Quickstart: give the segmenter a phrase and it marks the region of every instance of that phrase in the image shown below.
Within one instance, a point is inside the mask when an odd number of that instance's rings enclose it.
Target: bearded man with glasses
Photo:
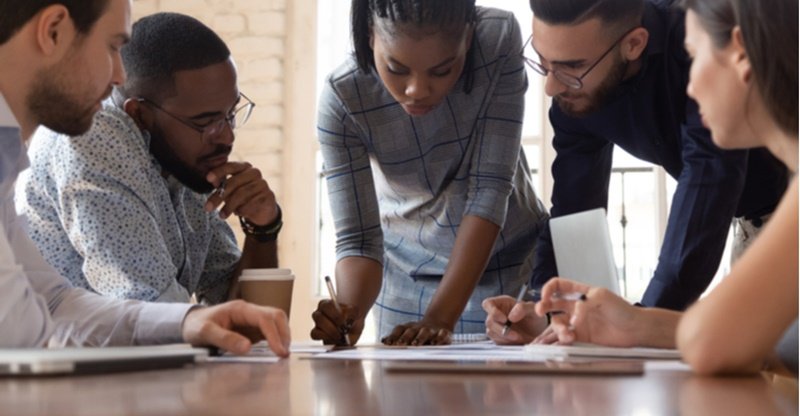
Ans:
[[[530,0],[534,16],[530,47],[525,50],[530,66],[545,77],[545,92],[555,100],[549,114],[555,133],[553,143],[557,153],[553,168],[554,184],[552,213],[554,217],[607,205],[613,146],[617,145],[637,157],[662,167],[678,182],[657,267],[642,300],[645,305],[681,310],[696,300],[707,287],[719,266],[731,220],[735,217],[758,222],[774,209],[786,185],[787,171],[764,149],[745,151],[724,151],[713,145],[696,104],[686,93],[690,61],[684,49],[684,15],[668,1],[644,0]],[[544,274],[552,254],[548,231],[540,240],[538,255],[540,268],[535,281],[542,283],[556,274],[554,267]]]
[[[203,303],[214,304],[228,300],[236,274],[243,268],[277,267],[276,238],[283,221],[273,193],[259,171],[248,163],[230,161],[235,129],[247,123],[255,104],[238,90],[236,69],[226,44],[212,31],[194,18],[174,13],[161,13],[143,18],[134,25],[130,43],[122,48],[122,63],[128,75],[125,84],[118,86],[95,118],[91,129],[81,137],[63,137],[42,127],[35,135],[30,149],[31,171],[28,181],[21,181],[22,206],[29,218],[32,238],[48,262],[77,286],[116,298],[166,302],[188,302],[193,294]],[[232,230],[225,220],[231,215],[238,215],[246,237],[243,251],[239,249]]]
[[[608,193],[614,146],[619,146],[634,156],[664,168],[677,182],[658,262],[641,304],[683,311],[704,292],[718,269],[732,218],[742,231],[734,240],[734,253],[743,249],[776,206],[787,184],[787,169],[764,149],[725,151],[715,147],[696,104],[686,93],[691,61],[684,49],[684,14],[668,0],[529,0],[533,12],[532,35],[522,52],[529,67],[545,79],[545,93],[554,99],[549,114],[554,133],[553,145],[557,153],[552,168],[554,181],[551,216],[556,217],[608,205]],[[532,341],[537,334],[525,328],[536,328],[519,321],[505,336],[499,333],[514,302],[506,298],[491,298],[484,303],[490,336],[501,344]],[[538,287],[557,274],[549,229],[546,225],[538,239],[533,286]],[[546,330],[538,340],[553,340],[552,333]],[[577,279],[581,276],[560,276]]]

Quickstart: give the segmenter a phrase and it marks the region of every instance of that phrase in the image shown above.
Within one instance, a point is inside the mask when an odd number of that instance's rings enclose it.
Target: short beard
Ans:
[[[66,62],[52,67],[40,70],[36,75],[33,87],[26,98],[28,110],[34,117],[38,123],[56,132],[67,135],[76,136],[86,133],[91,127],[95,112],[95,98],[99,99],[103,97],[89,97],[83,96],[74,90],[70,90],[70,86],[75,85],[77,80],[68,80],[65,75],[70,73],[76,66]]]
[[[154,128],[150,133],[150,153],[156,158],[162,169],[171,175],[188,188],[200,194],[206,194],[214,190],[214,186],[202,175],[180,160],[175,152],[166,140],[161,132]]]
[[[180,160],[175,150],[169,144],[161,131],[154,127],[150,133],[150,151],[165,172],[175,177],[179,182],[193,191],[200,194],[208,194],[215,188],[206,178],[206,173],[202,173]],[[230,152],[230,146],[219,146],[210,157]]]
[[[559,96],[554,97],[554,101],[558,104],[559,108],[566,114],[572,117],[581,118],[593,113],[606,104],[610,95],[616,90],[623,80],[628,68],[628,61],[623,61],[619,60],[614,66],[606,77],[597,88],[594,93],[590,96],[586,107],[579,110],[572,104],[559,98]]]

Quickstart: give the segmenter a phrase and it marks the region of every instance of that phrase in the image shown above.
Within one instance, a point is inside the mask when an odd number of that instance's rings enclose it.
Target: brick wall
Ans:
[[[249,123],[237,132],[232,159],[248,161],[260,169],[281,202],[283,178],[281,174],[284,108],[284,67],[286,26],[286,0],[133,0],[133,22],[143,16],[162,11],[183,13],[197,18],[217,32],[224,40],[231,50],[239,72],[239,89],[257,104]],[[238,221],[230,221],[234,229],[241,240]]]

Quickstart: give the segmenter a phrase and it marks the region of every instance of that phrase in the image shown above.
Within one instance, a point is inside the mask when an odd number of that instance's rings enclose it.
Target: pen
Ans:
[[[521,302],[523,297],[526,293],[527,291],[528,285],[526,282],[521,288],[515,303],[517,303]],[[506,336],[511,327],[512,323],[508,318],[505,323],[502,332],[502,336]]]
[[[342,314],[342,310],[337,300],[336,294],[330,278],[329,276],[325,276],[325,280],[328,291],[332,301],[333,301],[335,307],[340,314]],[[349,333],[344,333],[343,336],[346,342],[347,346],[351,346],[351,343]]]
[[[224,198],[225,188],[227,182],[227,178],[223,178],[218,188],[217,187],[217,192],[220,198]]]
[[[579,301],[583,301],[587,300],[586,294],[578,292],[572,292],[562,293],[556,292],[551,296],[551,300],[556,300]],[[541,289],[533,289],[527,292],[527,293],[534,297],[541,296]]]

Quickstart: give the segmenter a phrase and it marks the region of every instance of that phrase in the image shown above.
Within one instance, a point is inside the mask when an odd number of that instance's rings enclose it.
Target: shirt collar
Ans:
[[[648,32],[648,42],[642,57],[641,67],[636,75],[629,79],[622,82],[620,88],[616,91],[615,96],[627,94],[630,88],[632,88],[645,78],[651,59],[657,59],[657,55],[662,55],[667,51],[668,47],[667,45],[671,36],[678,36],[680,43],[678,46],[678,53],[683,50],[683,15],[677,13],[677,9],[668,0],[666,3],[657,5],[649,1],[645,3],[642,21],[642,25]],[[670,32],[678,30],[678,35],[671,35]]]
[[[642,20],[642,25],[648,32],[648,41],[645,50],[646,55],[656,55],[664,52],[666,41],[667,31],[665,26],[669,24],[670,19],[672,18],[670,8],[675,6],[661,6],[666,8],[666,12],[659,13],[658,6],[650,2],[645,2],[645,5]]]
[[[13,186],[19,173],[23,170],[28,167],[28,159],[24,149],[22,140],[20,136],[20,129],[18,123],[12,113],[2,93],[0,93],[0,198],[4,200],[13,195]]]
[[[1,91],[0,94],[0,127],[8,127],[20,129],[18,122],[13,114]]]

